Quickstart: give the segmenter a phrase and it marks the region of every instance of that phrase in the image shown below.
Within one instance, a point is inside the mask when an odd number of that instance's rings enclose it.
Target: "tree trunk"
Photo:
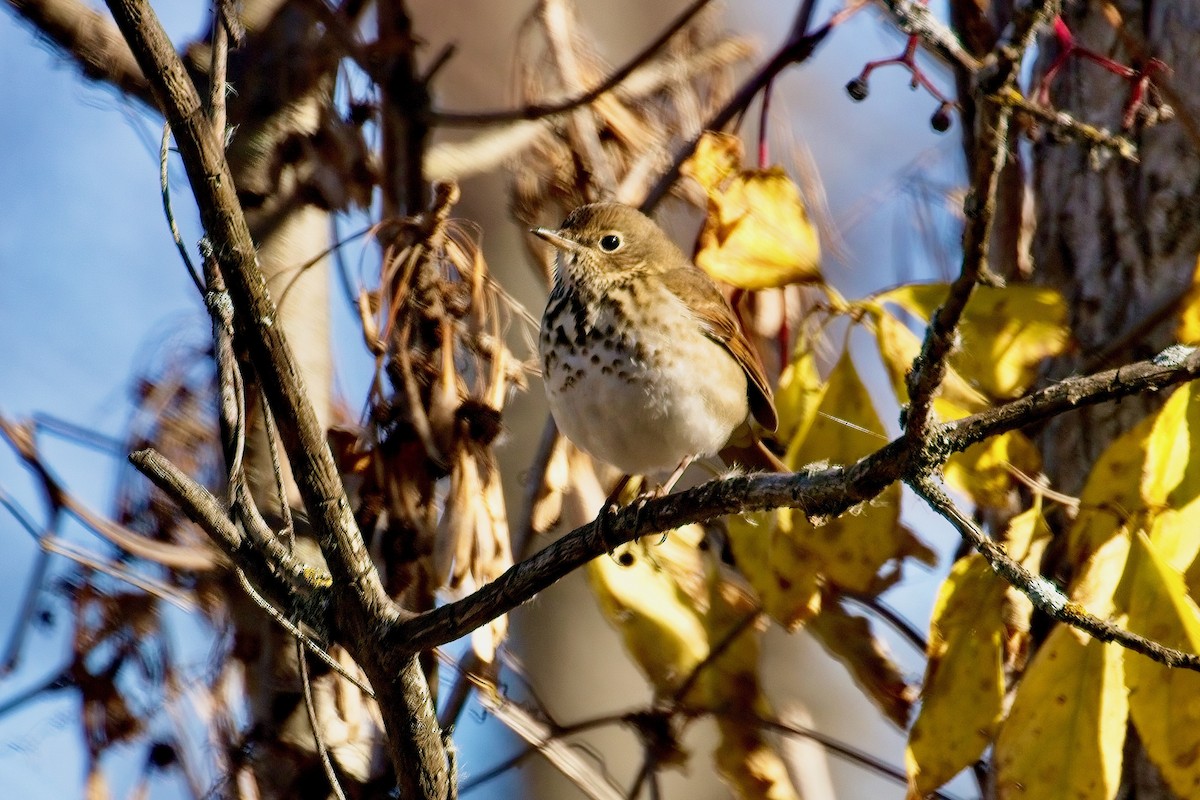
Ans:
[[[1187,117],[1200,103],[1200,4],[1118,2],[1125,25],[1116,31],[1099,4],[1072,5],[1063,16],[1080,45],[1135,67],[1151,56],[1164,60],[1175,73],[1164,79],[1166,100],[1177,110],[1175,119],[1128,131],[1139,147],[1141,164],[1114,159],[1099,163],[1081,144],[1040,141],[1034,147],[1033,189],[1037,229],[1032,246],[1037,280],[1061,291],[1068,301],[1077,349],[1049,366],[1047,380],[1149,357],[1174,341],[1174,315],[1159,311],[1183,294],[1192,278],[1200,245],[1200,156],[1195,123]],[[1052,420],[1038,437],[1046,472],[1056,490],[1077,495],[1096,459],[1113,439],[1162,404],[1160,396],[1144,394],[1113,404],[1096,405]],[[1052,83],[1050,96],[1054,106],[1086,122],[1119,132],[1133,86],[1088,60],[1072,58]],[[1171,796],[1131,735],[1125,766],[1124,788],[1137,800]],[[1042,75],[1058,51],[1045,39],[1036,74]]]

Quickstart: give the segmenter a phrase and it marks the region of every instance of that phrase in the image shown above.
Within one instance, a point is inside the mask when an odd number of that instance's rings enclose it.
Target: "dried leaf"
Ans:
[[[481,483],[476,459],[463,447],[454,456],[449,489],[437,532],[433,562],[434,576],[438,587],[458,588],[465,576],[469,573],[476,532],[476,519],[478,508],[475,500],[481,492]]]
[[[846,666],[856,683],[892,722],[902,728],[906,726],[919,689],[906,681],[898,665],[894,662],[885,643],[873,634],[870,621],[863,617],[850,614],[841,603],[825,603],[823,612],[810,622],[808,629],[823,645],[826,649]]]
[[[743,289],[754,290],[821,281],[819,244],[816,229],[810,221],[798,188],[781,168],[740,172],[722,190],[710,191],[706,219],[699,236],[695,262],[713,278]]]
[[[718,719],[720,742],[714,753],[716,767],[722,778],[730,785],[735,797],[744,800],[791,800],[800,798],[791,782],[785,763],[764,735],[762,726],[755,724],[735,724],[723,719]]]

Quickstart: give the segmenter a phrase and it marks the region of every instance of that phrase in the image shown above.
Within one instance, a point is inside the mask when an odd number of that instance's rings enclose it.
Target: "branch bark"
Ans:
[[[209,241],[235,306],[239,338],[249,354],[280,428],[284,445],[333,579],[332,610],[338,636],[362,667],[376,690],[389,734],[388,742],[403,796],[440,799],[449,796],[449,768],[428,689],[414,657],[377,647],[379,629],[397,621],[403,613],[386,595],[364,546],[322,428],[307,398],[297,363],[277,323],[277,310],[257,265],[255,249],[221,145],[213,131],[199,95],[151,8],[142,0],[109,0],[109,7],[149,82],[157,101],[174,132]]]
[[[532,557],[513,566],[498,579],[469,596],[395,625],[384,638],[385,645],[417,651],[455,640],[501,614],[509,612],[578,567],[623,542],[727,515],[783,507],[797,508],[810,516],[835,516],[860,503],[867,502],[896,480],[918,480],[943,464],[947,457],[989,436],[1015,430],[1073,409],[1161,389],[1200,377],[1200,350],[1179,347],[1169,349],[1155,358],[1094,375],[1067,380],[1022,399],[949,423],[932,426],[925,441],[913,443],[902,436],[855,463],[784,475],[770,474],[743,475],[711,481],[689,490],[624,509],[598,523],[583,525]],[[1187,660],[1171,655],[1183,666],[1200,671],[1200,659]]]
[[[90,79],[109,83],[124,93],[151,107],[157,107],[150,86],[126,42],[108,18],[78,0],[9,0],[9,4],[21,17],[34,26],[40,36],[60,48],[79,65],[84,75]]]

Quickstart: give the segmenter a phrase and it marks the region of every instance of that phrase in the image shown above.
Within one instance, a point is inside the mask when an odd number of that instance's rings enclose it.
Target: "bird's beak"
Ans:
[[[570,252],[580,250],[580,245],[571,239],[563,236],[556,231],[545,227],[530,228],[530,232],[546,241],[558,249],[563,251]]]

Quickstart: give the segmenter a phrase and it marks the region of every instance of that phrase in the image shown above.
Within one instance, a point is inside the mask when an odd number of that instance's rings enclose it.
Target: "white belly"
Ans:
[[[687,456],[711,457],[728,442],[731,432],[748,417],[746,374],[724,348],[707,338],[688,319],[688,324],[654,339],[663,344],[683,345],[700,358],[662,360],[660,350],[642,341],[639,349],[631,341],[616,350],[580,346],[548,361],[543,338],[543,365],[550,408],[561,432],[585,451],[627,473],[660,476],[674,470]]]

